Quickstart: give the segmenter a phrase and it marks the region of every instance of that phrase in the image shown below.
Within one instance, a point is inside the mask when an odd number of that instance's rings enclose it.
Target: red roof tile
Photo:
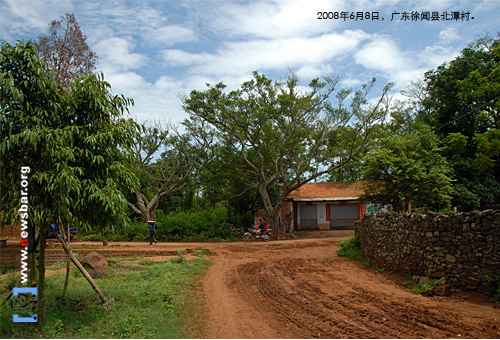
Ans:
[[[356,182],[336,182],[334,183],[309,183],[304,185],[298,189],[290,193],[287,198],[292,199],[296,199],[303,200],[309,198],[313,199],[324,198],[334,198],[338,199],[347,198],[351,198],[357,197],[364,193],[361,187],[361,184]]]

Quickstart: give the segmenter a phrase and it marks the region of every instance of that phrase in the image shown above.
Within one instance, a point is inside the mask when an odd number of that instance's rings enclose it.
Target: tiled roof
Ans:
[[[364,193],[361,187],[361,184],[356,182],[337,182],[333,183],[310,183],[306,184],[289,194],[287,198],[296,200],[315,199],[321,198],[336,199],[354,199]]]

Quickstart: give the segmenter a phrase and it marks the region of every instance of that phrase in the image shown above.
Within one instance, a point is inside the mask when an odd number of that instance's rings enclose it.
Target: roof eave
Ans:
[[[301,197],[289,198],[289,200],[300,202],[303,201],[348,201],[357,200],[361,199],[357,196],[353,196],[349,197]]]

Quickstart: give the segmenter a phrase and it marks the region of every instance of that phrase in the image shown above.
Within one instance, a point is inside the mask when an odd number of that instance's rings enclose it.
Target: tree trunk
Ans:
[[[159,205],[160,199],[160,193],[156,193],[154,198],[150,201],[147,200],[146,197],[139,192],[136,192],[136,202],[135,204],[127,202],[129,207],[137,214],[141,216],[144,221],[146,222],[150,220],[156,220],[156,211]]]
[[[67,260],[66,276],[65,281],[63,289],[62,296],[60,297],[64,298],[66,293],[69,281],[69,279],[71,268],[71,261],[68,255]]]
[[[65,239],[60,234],[57,236],[63,247],[66,253],[71,260],[77,267],[88,281],[99,296],[101,300],[103,303],[107,302],[107,298],[92,278],[81,264],[76,258],[69,247],[69,245],[67,244]]]
[[[266,188],[264,187],[259,188],[259,192],[263,201],[266,212],[271,223],[271,227],[275,236],[278,238],[289,238],[291,234],[290,224],[283,220],[281,214],[281,202],[273,205],[270,199]]]
[[[30,267],[28,278],[28,287],[35,287],[38,281],[38,263],[37,261],[38,257],[38,253],[35,251],[39,242],[40,238],[40,232],[39,228],[37,228],[35,238],[34,247],[29,254],[29,259]]]
[[[71,260],[70,260],[69,256],[67,256],[67,260],[66,275],[65,281],[62,294],[62,298],[64,298],[67,291],[68,283],[69,285],[69,279],[71,268]],[[70,247],[70,225],[68,222],[67,229],[67,235],[68,247]],[[62,222],[61,225],[62,227]]]
[[[39,268],[38,272],[39,276],[37,289],[38,297],[38,325],[40,328],[43,327],[45,320],[46,300],[45,302],[45,263],[44,258],[45,260],[46,232],[46,225],[45,228],[41,228],[40,233],[40,237],[39,246],[40,244],[39,252],[39,256],[38,260]]]

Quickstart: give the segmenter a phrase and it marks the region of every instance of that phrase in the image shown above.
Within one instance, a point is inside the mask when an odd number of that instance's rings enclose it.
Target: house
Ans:
[[[367,210],[366,202],[361,201],[358,197],[364,193],[360,183],[352,182],[337,182],[335,183],[309,183],[302,186],[288,195],[287,198],[292,204],[294,230],[319,230],[342,229],[353,229],[355,221],[361,219]]]

